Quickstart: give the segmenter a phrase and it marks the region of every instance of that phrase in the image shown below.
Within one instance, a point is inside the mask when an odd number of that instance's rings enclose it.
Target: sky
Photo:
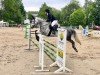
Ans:
[[[59,10],[65,6],[71,1],[69,0],[22,0],[23,3],[26,11],[39,11],[39,9],[44,2],[48,5],[48,6],[53,7]],[[85,0],[79,0],[81,6],[82,5],[83,7]]]

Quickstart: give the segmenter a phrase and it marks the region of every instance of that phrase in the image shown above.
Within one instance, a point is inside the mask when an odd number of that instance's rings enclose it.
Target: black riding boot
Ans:
[[[50,30],[47,36],[50,36],[53,28],[52,27],[50,24],[49,27]]]
[[[50,36],[52,31],[53,30],[50,30],[47,36]]]

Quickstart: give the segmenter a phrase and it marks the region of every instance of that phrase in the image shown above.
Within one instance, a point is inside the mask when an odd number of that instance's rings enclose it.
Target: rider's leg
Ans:
[[[50,30],[47,36],[50,36],[53,28],[52,27],[50,24],[49,27]]]

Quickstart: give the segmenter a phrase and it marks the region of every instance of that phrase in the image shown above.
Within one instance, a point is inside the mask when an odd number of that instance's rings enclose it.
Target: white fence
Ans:
[[[0,27],[8,27],[9,25],[9,23],[7,22],[0,21]]]
[[[66,70],[70,72],[72,72],[72,70],[68,69],[66,66],[66,34],[67,34],[65,29],[58,29],[58,35],[57,48],[57,52],[55,53],[57,53],[55,62],[49,66],[52,67],[56,65],[60,68],[54,72],[57,73],[58,73],[62,71],[63,72],[67,71]],[[44,50],[45,46],[44,43],[43,38],[44,37],[40,36],[39,45],[39,66],[42,68],[39,70],[35,70],[38,71],[50,71],[48,70],[44,70]]]
[[[92,31],[92,36],[95,37],[100,37],[100,31]]]

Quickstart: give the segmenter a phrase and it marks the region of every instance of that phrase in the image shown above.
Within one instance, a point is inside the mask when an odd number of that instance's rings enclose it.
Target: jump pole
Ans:
[[[40,67],[42,69],[38,70],[34,70],[38,72],[40,71],[41,72],[45,72],[46,70],[46,72],[50,70],[47,70],[43,69],[47,66],[44,66],[44,46],[43,35],[39,34],[39,50],[40,48],[39,53],[39,65],[37,66],[33,66],[36,68]]]
[[[31,25],[29,23],[26,27],[26,33],[25,31],[26,35],[25,37],[28,39],[28,49],[26,50],[32,50],[31,47]]]
[[[72,70],[71,70],[65,66],[66,58],[66,37],[67,33],[66,29],[58,28],[58,37],[57,41],[58,39],[57,44],[57,49],[58,47],[56,61],[52,64],[49,66],[52,67],[56,65],[60,68],[53,73],[58,73],[62,71],[63,72],[67,71],[72,72]]]
[[[29,50],[33,50],[31,48],[31,24],[28,26],[30,26],[29,29],[29,39],[28,37],[29,43]]]
[[[26,24],[25,29],[25,38],[29,39],[28,40],[28,46],[29,48],[25,50],[31,50],[31,25],[29,19],[25,19],[27,20],[24,20],[24,24]]]

